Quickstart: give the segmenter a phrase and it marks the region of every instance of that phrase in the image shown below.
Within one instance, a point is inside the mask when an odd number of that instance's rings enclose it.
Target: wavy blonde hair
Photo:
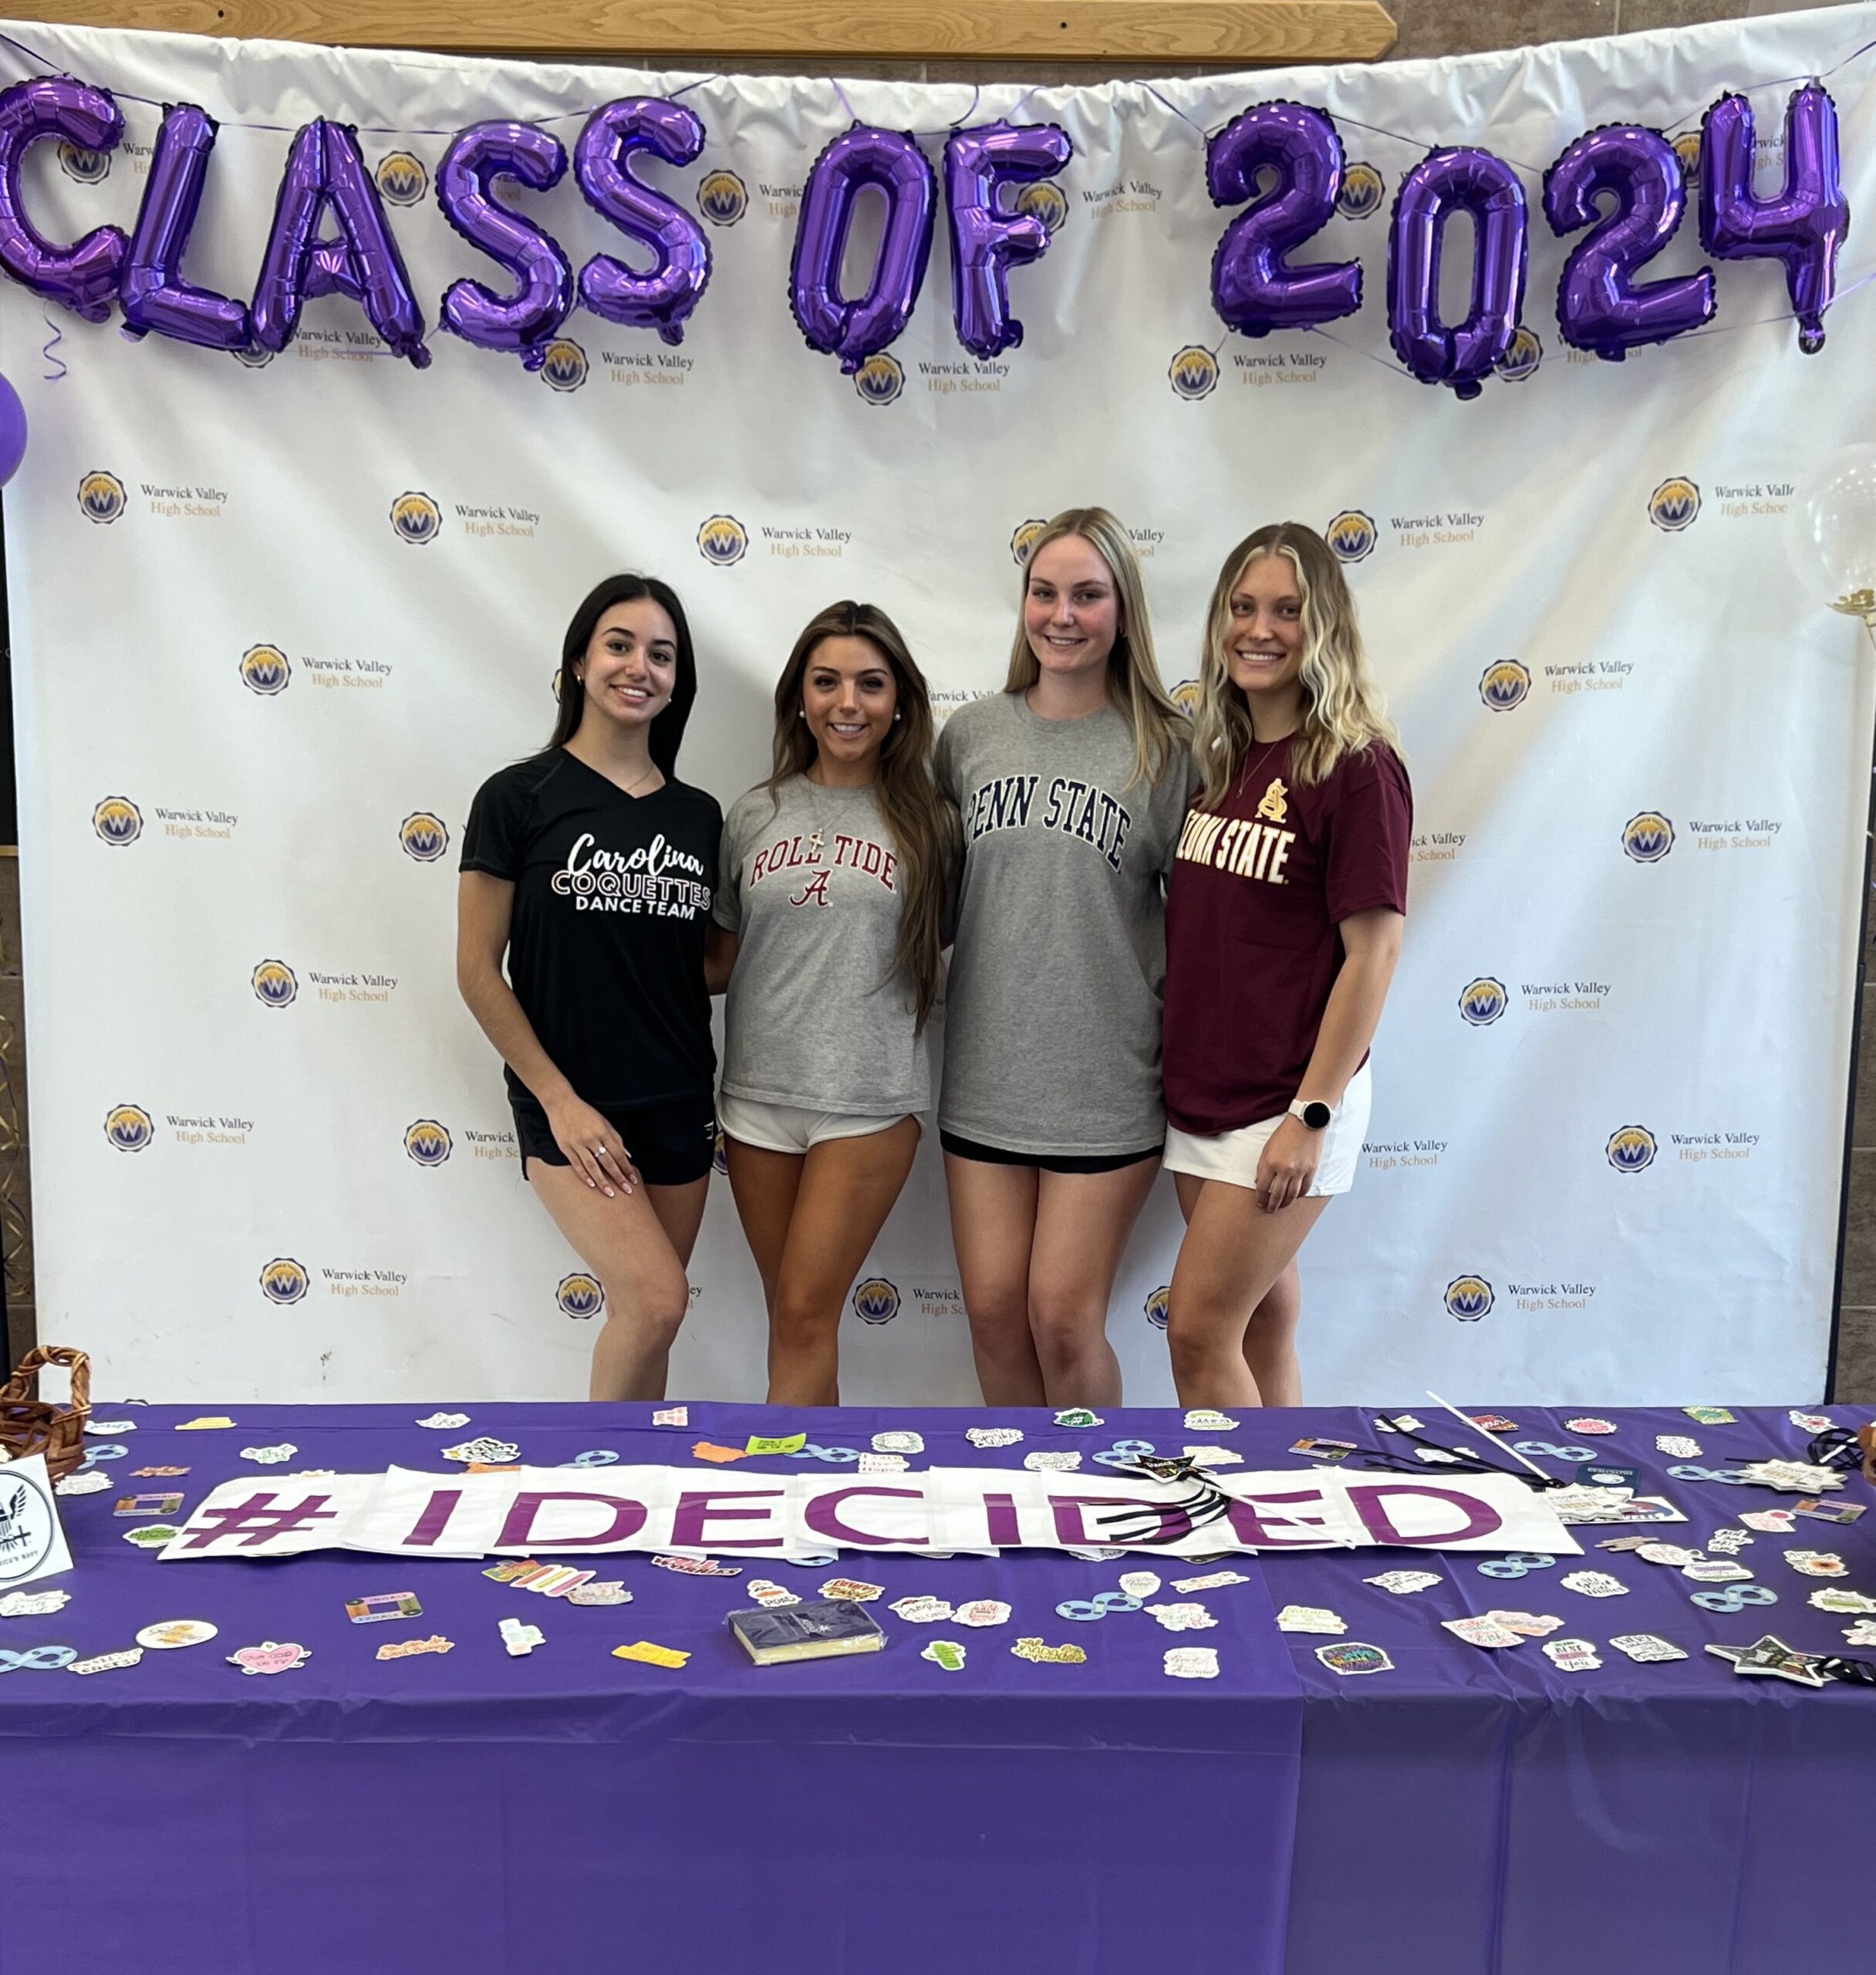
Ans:
[[[1120,604],[1116,637],[1107,662],[1109,698],[1125,722],[1135,743],[1135,768],[1129,783],[1156,784],[1167,771],[1184,733],[1183,716],[1162,682],[1156,659],[1142,576],[1126,531],[1108,510],[1096,506],[1065,510],[1050,520],[1032,545],[1024,561],[1021,596],[1026,599],[1029,570],[1038,553],[1055,539],[1072,535],[1088,541],[1107,565],[1115,580]],[[1041,668],[1028,640],[1021,601],[1004,691],[1024,693],[1038,682]]]
[[[1304,525],[1289,522],[1261,527],[1234,548],[1224,560],[1208,607],[1193,735],[1194,758],[1203,781],[1198,805],[1216,809],[1230,792],[1256,738],[1246,694],[1231,681],[1226,649],[1232,595],[1253,561],[1265,555],[1285,555],[1295,570],[1301,603],[1303,721],[1291,755],[1291,771],[1298,782],[1308,785],[1324,781],[1344,756],[1381,741],[1399,754],[1401,744],[1368,661],[1353,600],[1338,562],[1322,537]]]

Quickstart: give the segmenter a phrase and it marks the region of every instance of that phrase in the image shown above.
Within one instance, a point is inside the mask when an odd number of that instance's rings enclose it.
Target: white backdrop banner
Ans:
[[[127,134],[108,157],[35,145],[23,197],[49,238],[134,221],[164,103],[199,103],[222,122],[187,276],[237,297],[251,294],[292,131],[320,114],[356,125],[427,316],[456,277],[500,278],[445,225],[430,191],[450,134],[482,118],[545,120],[570,143],[594,105],[681,89],[707,133],[697,161],[646,175],[707,221],[715,272],[679,346],[577,310],[541,373],[436,333],[422,372],[384,353],[356,303],[317,299],[282,353],[258,363],[86,322],[4,283],[0,360],[25,398],[32,440],[5,505],[18,721],[39,1328],[97,1355],[106,1390],[160,1399],[565,1397],[581,1393],[601,1295],[522,1183],[497,1062],[454,990],[454,866],[474,788],[545,739],[562,629],[597,577],[635,567],[677,584],[697,630],[702,684],[682,769],[727,802],[764,771],[771,684],[799,626],[836,596],[874,600],[903,625],[946,711],[1000,684],[1017,606],[1024,525],[1073,503],[1112,506],[1142,554],[1169,684],[1194,674],[1203,601],[1225,551],[1257,524],[1294,516],[1333,535],[1402,734],[1418,800],[1406,950],[1375,1049],[1372,1143],[1306,1254],[1305,1379],[1316,1401],[1395,1401],[1426,1386],[1500,1402],[1796,1401],[1821,1391],[1830,1312],[1873,701],[1858,629],[1803,592],[1783,549],[1793,484],[1876,415],[1868,236],[1876,207],[1876,8],[1827,12],[1429,63],[1064,89],[687,76],[13,25],[0,43],[0,82],[56,69],[117,91]],[[1750,93],[1765,184],[1776,183],[1786,96],[1814,74],[1836,96],[1854,228],[1824,351],[1803,356],[1775,261],[1722,262],[1714,329],[1604,364],[1561,344],[1553,309],[1564,251],[1541,217],[1541,170],[1581,132],[1618,120],[1691,137],[1721,91]],[[798,204],[811,160],[855,119],[916,133],[932,157],[960,120],[1055,121],[1073,141],[1045,257],[1011,277],[1024,343],[988,363],[958,346],[943,225],[910,328],[857,380],[804,345],[786,301]],[[1481,144],[1518,168],[1533,207],[1524,334],[1474,402],[1412,381],[1391,356],[1382,312],[1392,194],[1430,145]],[[1349,147],[1342,209],[1305,255],[1364,263],[1368,301],[1328,333],[1229,336],[1211,307],[1205,134],[1250,104],[1283,96],[1328,109]],[[966,1402],[976,1395],[932,1134],[850,1302],[842,1389],[853,1400]],[[710,1198],[673,1389],[690,1396],[759,1396],[764,1331],[757,1278],[724,1184]],[[1109,1319],[1134,1401],[1170,1398],[1162,1325],[1179,1220],[1163,1182],[1132,1241]],[[527,205],[579,262],[623,245],[569,178]],[[1702,264],[1691,216],[1648,276]],[[1462,312],[1467,228],[1449,255],[1447,319]]]

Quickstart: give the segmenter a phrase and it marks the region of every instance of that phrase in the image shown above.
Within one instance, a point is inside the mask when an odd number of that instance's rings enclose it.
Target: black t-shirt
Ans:
[[[723,820],[719,805],[709,794],[676,780],[636,798],[562,748],[499,771],[477,792],[464,836],[461,866],[515,884],[507,964],[509,981],[543,1048],[583,1100],[599,1106],[633,1106],[710,1095],[716,1069],[704,960]],[[511,1069],[506,1075],[511,1098],[529,1095]]]

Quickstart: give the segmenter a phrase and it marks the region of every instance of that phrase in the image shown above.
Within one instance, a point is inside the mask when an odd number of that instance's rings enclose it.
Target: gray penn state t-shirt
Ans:
[[[827,789],[797,775],[773,793],[759,787],[737,799],[724,823],[714,917],[741,940],[726,1000],[724,1093],[746,1100],[867,1116],[895,1116],[923,1111],[931,1101],[926,1039],[915,1032],[916,994],[895,965],[903,893],[901,862],[872,788]]]
[[[936,778],[962,815],[964,861],[957,930],[949,976],[940,1126],[956,1136],[1021,1154],[1096,1156],[1147,1151],[1159,1145],[1165,1129],[1159,1069],[1165,955],[1163,890],[1186,809],[1190,755],[1182,737],[1156,785],[1133,782],[1135,745],[1125,719],[1112,707],[1075,721],[1039,717],[1021,694],[999,693],[963,706],[947,721],[936,748]]]

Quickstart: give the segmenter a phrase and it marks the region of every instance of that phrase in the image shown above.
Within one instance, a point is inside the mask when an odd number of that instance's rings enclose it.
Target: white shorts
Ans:
[[[718,1122],[725,1135],[755,1148],[801,1156],[814,1145],[826,1140],[862,1136],[888,1129],[907,1113],[883,1116],[846,1114],[743,1099],[724,1093],[719,1096],[717,1109]]]
[[[1227,1183],[1254,1190],[1258,1161],[1266,1143],[1286,1114],[1216,1136],[1189,1134],[1168,1125],[1162,1164],[1170,1171]],[[1315,1177],[1306,1197],[1326,1197],[1346,1193],[1351,1186],[1365,1139],[1371,1110],[1372,1089],[1369,1065],[1364,1063],[1347,1087],[1341,1105],[1320,1135],[1320,1158]]]

